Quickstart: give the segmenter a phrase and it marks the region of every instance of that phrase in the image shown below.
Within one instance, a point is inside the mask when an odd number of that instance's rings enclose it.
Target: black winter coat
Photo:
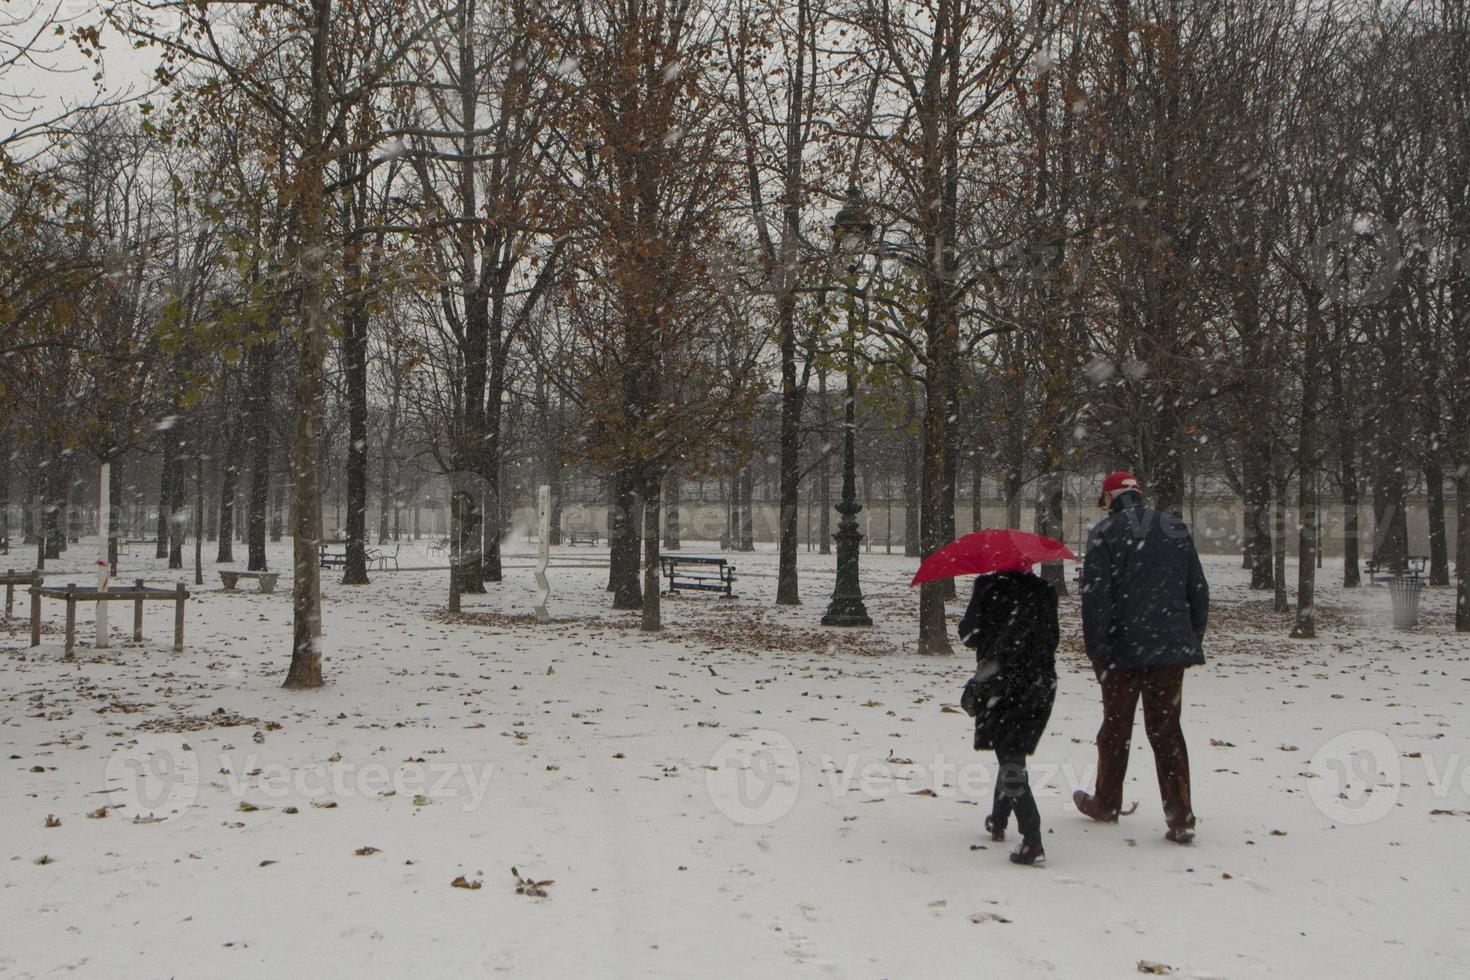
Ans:
[[[1202,643],[1207,621],[1209,592],[1198,554],[1187,527],[1181,519],[1145,506],[1139,493],[1124,493],[1114,500],[1110,515],[1092,530],[1084,562],[1081,605],[1086,651],[1096,670],[1204,664]]]
[[[1046,727],[1056,693],[1055,653],[1059,639],[1057,595],[1053,587],[1034,574],[1023,572],[1002,572],[978,577],[968,608],[958,624],[961,642],[976,650],[977,674],[983,690],[976,719],[975,748],[1014,754],[1032,755]]]

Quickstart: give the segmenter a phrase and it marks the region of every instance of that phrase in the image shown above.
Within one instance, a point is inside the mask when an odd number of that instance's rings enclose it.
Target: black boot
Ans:
[[[995,824],[993,814],[985,817],[985,828],[993,842],[1003,842],[1006,837],[1006,828],[1004,824]]]

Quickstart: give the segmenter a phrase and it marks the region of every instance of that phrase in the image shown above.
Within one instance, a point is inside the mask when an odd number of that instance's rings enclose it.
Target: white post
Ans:
[[[551,489],[549,485],[540,485],[538,492],[537,514],[538,522],[538,555],[535,571],[535,579],[537,587],[537,595],[534,613],[537,622],[546,622],[550,619],[547,607],[547,601],[551,592],[546,572],[549,562],[549,547],[551,502],[550,497]]]
[[[99,511],[98,509],[99,557],[97,563],[99,592],[107,592],[110,571],[109,556],[110,518],[110,463],[103,462],[100,469]],[[107,613],[108,602],[99,600],[96,604],[96,649],[106,649],[109,645],[109,633]]]

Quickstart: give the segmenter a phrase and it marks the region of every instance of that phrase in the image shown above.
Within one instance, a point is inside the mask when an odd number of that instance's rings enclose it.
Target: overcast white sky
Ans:
[[[147,49],[135,49],[115,32],[105,34],[104,75],[99,89],[94,66],[78,52],[69,39],[48,36],[32,50],[31,59],[11,66],[0,79],[0,90],[9,110],[0,125],[8,136],[17,126],[16,112],[30,112],[33,119],[46,117],[102,96],[138,95],[148,92],[158,53]],[[14,46],[30,38],[46,19],[53,16],[65,26],[99,22],[99,5],[93,0],[3,0],[0,16],[0,33],[8,58]]]

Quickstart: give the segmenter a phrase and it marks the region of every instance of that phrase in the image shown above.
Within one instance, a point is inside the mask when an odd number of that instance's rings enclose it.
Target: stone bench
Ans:
[[[260,593],[273,593],[280,573],[264,571],[232,571],[220,570],[219,573],[225,591],[232,591],[236,589],[237,583],[239,579],[254,579],[258,581]]]

